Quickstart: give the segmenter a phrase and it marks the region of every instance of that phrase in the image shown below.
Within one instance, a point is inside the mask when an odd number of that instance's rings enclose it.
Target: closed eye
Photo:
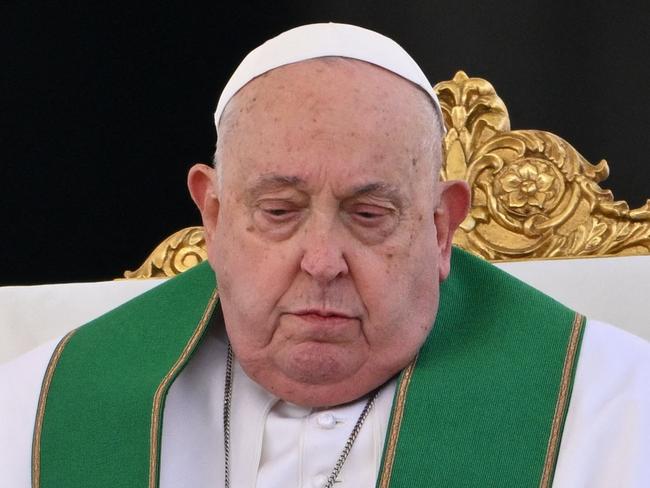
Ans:
[[[353,207],[350,212],[354,220],[362,225],[368,226],[379,225],[394,214],[394,209],[376,205],[361,204]]]
[[[263,211],[270,215],[279,217],[282,216],[286,215],[294,211],[290,210],[277,208],[273,208],[271,209],[263,209]]]
[[[381,217],[386,214],[376,212],[364,211],[359,211],[361,212],[356,212],[356,215],[362,218],[367,219],[371,219]]]
[[[293,202],[272,200],[268,201],[262,201],[258,206],[259,209],[263,218],[271,223],[282,223],[290,221],[300,213],[300,208],[296,206]]]
[[[389,212],[384,211],[370,210],[360,210],[356,213],[361,217],[371,218],[374,217],[380,217],[387,214]]]

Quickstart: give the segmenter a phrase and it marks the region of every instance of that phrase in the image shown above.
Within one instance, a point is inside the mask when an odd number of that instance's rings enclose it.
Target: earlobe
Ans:
[[[215,171],[212,167],[204,164],[196,164],[189,170],[187,182],[189,191],[192,199],[200,211],[206,234],[210,235],[216,227],[217,223],[220,205],[216,190]]]
[[[470,192],[469,187],[466,182],[459,180],[440,182],[440,201],[435,213],[435,220],[436,226],[439,256],[439,280],[442,281],[447,278],[450,271],[450,264],[453,236],[456,230],[466,217],[469,210],[470,198]]]

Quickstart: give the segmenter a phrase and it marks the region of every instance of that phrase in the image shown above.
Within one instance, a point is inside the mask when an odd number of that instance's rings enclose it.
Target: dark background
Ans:
[[[355,23],[381,32],[400,42],[418,62],[433,83],[451,78],[457,69],[490,80],[508,107],[513,128],[547,129],[569,140],[591,163],[606,157],[613,173],[604,185],[636,207],[650,197],[650,180],[646,167],[650,109],[648,48],[650,38],[647,2],[546,1],[490,2],[307,1],[231,2],[43,2],[6,0],[0,3],[2,60],[0,71],[0,285],[111,279],[137,266],[160,240],[180,228],[201,223],[185,188],[185,175],[192,162],[211,160],[215,139],[212,116],[218,95],[237,63],[249,50],[281,31],[303,23],[329,21]]]

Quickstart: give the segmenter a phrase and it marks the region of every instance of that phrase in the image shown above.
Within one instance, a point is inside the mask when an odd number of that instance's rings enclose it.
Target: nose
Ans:
[[[348,274],[349,270],[343,247],[343,241],[335,230],[322,228],[309,230],[305,232],[303,243],[303,255],[301,261],[301,269],[315,280],[321,283],[325,284],[330,282],[341,276]]]

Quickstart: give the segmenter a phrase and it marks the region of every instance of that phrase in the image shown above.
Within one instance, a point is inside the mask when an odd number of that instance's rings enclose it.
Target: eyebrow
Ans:
[[[393,185],[387,183],[379,182],[372,182],[367,184],[361,185],[353,188],[351,192],[351,196],[358,196],[370,193],[389,196],[400,196],[399,190]]]
[[[404,205],[408,203],[408,199],[404,195],[395,185],[383,182],[372,182],[367,184],[361,185],[353,188],[351,192],[350,199],[356,198],[365,195],[373,195],[390,200],[399,205]]]
[[[307,184],[302,178],[295,176],[290,176],[274,174],[263,174],[256,178],[253,184],[248,191],[249,196],[253,199],[268,191],[278,190],[284,188],[298,188],[303,187]]]
[[[305,180],[297,176],[282,175],[271,173],[258,176],[248,191],[249,196],[253,199],[266,192],[288,188],[304,189],[307,185]],[[345,200],[353,199],[366,195],[373,195],[391,200],[398,204],[405,204],[409,202],[397,186],[383,182],[371,182],[353,187],[349,192]]]

